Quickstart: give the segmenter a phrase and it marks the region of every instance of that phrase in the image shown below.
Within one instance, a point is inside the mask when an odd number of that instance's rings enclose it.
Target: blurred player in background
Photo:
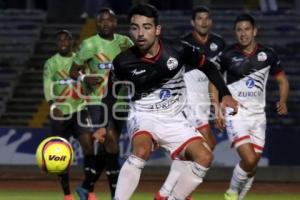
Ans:
[[[185,66],[186,72],[184,75],[184,80],[186,85],[188,104],[191,108],[191,113],[187,113],[188,118],[202,135],[203,135],[210,149],[213,150],[215,146],[216,142],[209,124],[210,108],[211,102],[218,100],[218,97],[213,97],[210,100],[209,87],[211,91],[216,89],[208,80],[205,74],[201,71],[191,66]],[[211,12],[209,8],[205,7],[197,7],[193,12],[191,22],[193,29],[193,31],[185,36],[181,39],[196,47],[204,49],[206,55],[209,60],[216,64],[218,64],[219,57],[224,49],[225,47],[225,42],[222,37],[211,31],[212,25]],[[178,160],[174,160],[171,165],[171,169],[167,178],[160,190],[156,195],[155,200],[162,200],[171,194],[172,189],[175,185],[179,175],[185,173],[185,169],[181,167]]]
[[[132,153],[125,162],[121,169],[116,189],[115,200],[128,200],[134,192],[139,182],[141,172],[145,165],[155,144],[160,146],[170,153],[173,159],[183,159],[188,160],[184,163],[186,171],[184,175],[179,177],[175,188],[170,196],[171,199],[185,199],[203,180],[212,160],[212,154],[204,145],[205,141],[202,136],[187,119],[185,104],[186,100],[185,85],[183,78],[184,66],[186,64],[196,67],[203,71],[216,86],[219,90],[224,104],[233,108],[236,113],[237,103],[231,96],[224,82],[215,66],[209,61],[205,57],[203,49],[197,48],[185,42],[164,40],[160,38],[161,28],[158,21],[158,12],[155,7],[148,4],[141,4],[132,8],[129,15],[130,23],[130,33],[135,44],[134,46],[124,52],[120,53],[113,61],[114,67],[114,74],[118,80],[133,82],[135,88],[135,92],[130,102],[130,112],[127,124],[128,132],[131,137]]]
[[[287,102],[289,90],[289,84],[277,55],[273,50],[257,43],[255,38],[257,34],[257,29],[255,21],[253,17],[247,14],[242,14],[235,19],[234,26],[235,34],[237,39],[237,43],[227,48],[223,52],[221,59],[221,71],[226,72],[227,85],[234,98],[238,100],[241,105],[238,114],[234,116],[228,115],[228,109],[225,115],[225,122],[222,118],[218,119],[218,125],[220,129],[224,128],[226,122],[226,129],[230,140],[240,156],[241,161],[235,166],[229,188],[225,194],[225,200],[242,200],[251,187],[255,176],[257,165],[261,157],[265,143],[266,120],[265,109],[266,85],[269,73],[274,76],[279,85],[280,98],[277,104],[277,111],[279,115],[283,115],[287,114]]]
[[[44,94],[46,99],[50,106],[50,119],[53,136],[60,136],[69,139],[69,137],[73,135],[74,137],[79,139],[85,158],[87,158],[94,154],[91,124],[90,118],[85,105],[85,100],[79,97],[80,90],[82,89],[79,83],[69,77],[69,71],[72,65],[75,55],[76,54],[72,52],[73,40],[71,33],[66,30],[62,30],[57,33],[57,43],[58,53],[47,60],[44,66],[43,78],[44,84]],[[68,171],[66,173],[59,175],[61,184],[64,194],[64,200],[74,200],[70,191]]]
[[[109,75],[112,68],[112,60],[122,51],[132,46],[131,40],[126,36],[114,33],[117,25],[117,21],[115,13],[110,8],[102,8],[98,13],[96,20],[98,33],[84,40],[81,44],[70,72],[71,77],[75,80],[81,80],[86,84],[85,93],[88,103],[88,108],[91,115],[94,128],[94,134],[97,140],[97,135],[102,133],[103,131],[107,131],[104,145],[99,144],[98,151],[96,168],[87,169],[85,170],[91,171],[86,173],[94,173],[95,181],[100,175],[105,168],[112,196],[114,196],[116,184],[119,172],[118,154],[119,150],[118,145],[119,137],[122,127],[120,123],[115,121],[111,115],[112,111],[110,105],[115,97],[112,96],[112,91],[108,89],[108,84],[111,84],[109,80]],[[94,182],[90,182],[84,181],[82,185],[76,189],[79,195],[81,200],[86,200],[89,192],[93,192],[94,188]],[[86,63],[88,67],[84,67]]]

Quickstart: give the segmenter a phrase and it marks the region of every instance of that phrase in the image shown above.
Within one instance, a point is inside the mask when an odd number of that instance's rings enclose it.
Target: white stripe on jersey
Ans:
[[[270,67],[271,66],[268,66],[264,68],[256,71],[250,74],[239,80],[228,85],[228,87],[231,93],[235,99],[249,110],[254,112],[255,113],[259,113],[264,112],[265,104],[266,89],[266,85],[268,78]]]
[[[183,67],[175,76],[164,84],[161,88],[154,91],[138,100],[132,103],[132,107],[138,111],[149,112],[153,112],[172,115],[180,112],[185,105],[186,101],[186,89],[183,77],[184,71]]]

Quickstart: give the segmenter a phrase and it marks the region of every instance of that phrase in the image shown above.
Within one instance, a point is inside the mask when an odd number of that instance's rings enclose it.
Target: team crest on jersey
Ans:
[[[173,70],[173,69],[177,68],[178,64],[178,60],[177,59],[173,57],[169,57],[169,59],[167,61],[167,66],[169,70]]]
[[[261,52],[259,53],[258,53],[257,57],[258,61],[261,61],[262,62],[267,60],[267,56],[265,52]]]
[[[218,45],[214,43],[211,43],[210,46],[210,50],[212,51],[216,51],[218,49]]]

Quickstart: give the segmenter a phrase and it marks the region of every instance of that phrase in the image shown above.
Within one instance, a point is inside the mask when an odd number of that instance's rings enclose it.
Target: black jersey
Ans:
[[[210,60],[219,67],[218,65],[219,61],[219,58],[223,51],[226,45],[224,39],[219,35],[215,33],[211,32],[208,37],[208,40],[204,43],[200,40],[198,38],[195,32],[194,31],[190,33],[189,33],[182,38],[182,40],[186,41],[192,45],[202,48],[203,48],[208,59]],[[188,70],[191,70],[191,68],[188,68]]]
[[[226,79],[228,87],[233,96],[242,104],[246,107],[256,112],[263,112],[265,105],[266,85],[269,73],[273,75],[283,72],[279,59],[275,52],[271,49],[261,45],[257,44],[254,50],[251,54],[245,54],[238,44],[234,44],[224,50],[221,59],[221,70],[226,72]]]
[[[132,82],[135,87],[134,96],[132,100],[134,100],[134,105],[137,109],[145,111],[153,111],[166,112],[180,110],[185,102],[185,86],[183,78],[184,69],[182,65],[187,64],[200,67],[204,64],[205,60],[203,49],[197,48],[185,42],[175,42],[167,40],[160,40],[160,49],[158,54],[154,57],[150,59],[143,57],[138,48],[135,46],[120,54],[113,61],[115,77],[119,80],[124,80]]]

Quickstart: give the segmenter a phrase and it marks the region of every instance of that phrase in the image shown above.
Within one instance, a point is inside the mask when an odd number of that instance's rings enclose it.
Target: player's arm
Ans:
[[[91,85],[100,84],[103,80],[104,79],[98,76],[89,76],[85,74],[84,75],[84,70],[83,70],[87,61],[88,61],[92,58],[94,54],[93,49],[94,47],[89,43],[84,41],[80,46],[73,61],[73,63],[70,69],[69,73],[71,78],[75,80],[78,80],[84,82]]]
[[[289,83],[287,78],[284,72],[283,71],[281,72],[275,76],[275,78],[279,86],[279,91],[280,97],[279,102],[278,100],[276,107],[277,105],[277,111],[279,115],[284,115],[288,113],[287,103],[289,91]]]
[[[63,113],[56,107],[54,98],[53,87],[52,75],[53,75],[51,71],[51,65],[48,60],[45,64],[44,66],[43,73],[43,85],[44,95],[46,100],[50,107],[51,112],[52,112],[55,117],[59,117],[63,116]]]

